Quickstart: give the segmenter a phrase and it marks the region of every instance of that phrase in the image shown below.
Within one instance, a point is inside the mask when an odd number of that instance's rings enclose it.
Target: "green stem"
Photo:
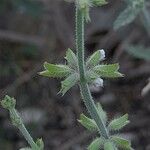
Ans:
[[[102,119],[98,113],[98,112],[93,99],[90,92],[88,85],[86,81],[85,75],[85,71],[84,54],[84,15],[83,11],[76,6],[76,45],[78,61],[78,66],[80,77],[80,87],[81,93],[83,97],[84,102],[91,116],[95,121],[96,122],[99,129],[100,135],[107,139],[109,138],[109,134],[107,129]]]
[[[20,131],[23,135],[24,137],[27,141],[31,147],[31,148],[35,150],[39,150],[38,146],[37,145],[34,141],[33,139],[27,130],[23,123],[21,118],[15,109],[11,109],[10,111],[10,115],[13,116],[12,121],[17,121],[15,120],[19,121],[19,124],[15,123],[17,124],[14,124]]]
[[[80,11],[77,7],[76,10],[76,46],[77,52],[79,72],[80,74],[80,78],[81,82],[85,82],[85,69],[84,65],[85,67],[84,60],[84,12],[83,14],[81,9]]]

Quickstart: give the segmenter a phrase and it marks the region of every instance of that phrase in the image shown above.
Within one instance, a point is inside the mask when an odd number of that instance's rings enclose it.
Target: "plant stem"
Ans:
[[[81,93],[83,97],[84,102],[91,116],[95,121],[99,129],[100,134],[106,139],[110,138],[109,137],[109,134],[107,129],[102,119],[98,113],[98,112],[93,99],[90,92],[88,85],[86,81],[85,75],[85,71],[84,54],[84,15],[83,10],[79,9],[76,5],[76,46],[78,61],[78,66],[80,77],[80,87]]]
[[[21,122],[17,125],[15,125],[20,131],[23,135],[24,137],[27,141],[33,150],[39,150],[38,146],[37,145],[34,141],[33,139],[27,130],[23,123],[21,118],[15,109],[11,109],[10,111],[10,115],[14,116],[14,119],[16,119],[20,121]]]

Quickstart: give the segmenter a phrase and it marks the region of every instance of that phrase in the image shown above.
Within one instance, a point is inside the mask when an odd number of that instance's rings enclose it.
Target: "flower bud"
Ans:
[[[105,53],[104,49],[100,49],[102,50],[99,50],[100,54],[100,61],[104,60],[105,58]]]
[[[1,102],[2,107],[9,110],[15,108],[16,102],[16,100],[15,99],[10,97],[9,97],[7,94]]]
[[[96,87],[103,87],[103,79],[99,78],[98,78],[93,81],[93,85]]]

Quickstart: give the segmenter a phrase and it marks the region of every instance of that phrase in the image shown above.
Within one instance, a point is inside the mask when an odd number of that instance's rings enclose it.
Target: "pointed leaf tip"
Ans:
[[[87,60],[86,62],[86,66],[90,68],[94,67],[99,64],[99,62],[105,59],[105,52],[102,48],[101,50],[98,50],[91,55]]]
[[[123,77],[123,74],[122,74],[118,72],[119,66],[119,64],[117,63],[115,64],[102,65],[98,65],[93,68],[93,71],[99,75],[101,77],[108,78],[112,78]]]
[[[78,64],[77,58],[73,51],[69,48],[68,49],[66,53],[65,59],[66,59],[69,66],[73,69],[77,69],[78,67],[77,68]]]
[[[49,77],[55,77],[62,78],[68,76],[70,73],[71,75],[72,70],[72,68],[71,70],[68,66],[64,65],[58,65],[50,64],[46,62],[44,63],[44,67],[46,70],[39,73],[41,75]]]

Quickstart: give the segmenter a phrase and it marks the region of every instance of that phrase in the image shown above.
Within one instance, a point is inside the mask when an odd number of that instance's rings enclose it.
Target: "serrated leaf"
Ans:
[[[68,76],[70,74],[71,74],[72,71],[68,66],[64,65],[58,65],[50,64],[46,62],[44,63],[44,67],[46,70],[45,71],[38,73],[41,75],[49,77],[56,77],[60,78]]]
[[[128,119],[128,114],[127,114],[123,115],[123,116],[118,118],[111,121],[108,126],[109,130],[119,130],[123,128],[125,126],[130,122]]]
[[[92,54],[87,60],[86,62],[86,66],[90,68],[94,67],[99,64],[99,62],[105,58],[105,54],[104,50],[98,50]]]
[[[116,149],[113,143],[108,141],[108,143],[107,141],[104,145],[104,150],[116,150]]]
[[[122,74],[118,72],[119,66],[119,64],[111,64],[107,65],[99,65],[95,66],[92,70],[96,73],[101,77],[113,78],[122,77],[123,77],[123,74]]]
[[[125,150],[132,150],[131,146],[131,142],[121,137],[117,136],[112,136],[111,139],[117,146],[118,147],[119,147]]]
[[[78,64],[76,55],[75,55],[71,49],[69,48],[66,53],[66,55],[65,59],[66,59],[69,66],[74,69],[77,69]]]
[[[96,138],[96,139],[92,141],[92,143],[88,146],[88,150],[98,150],[104,146],[104,139],[102,138]]]
[[[77,121],[79,122],[87,129],[90,131],[97,131],[97,126],[94,120],[89,118],[83,114],[81,114],[80,117],[81,118]]]
[[[125,10],[120,13],[120,15],[119,15],[114,23],[114,29],[116,30],[123,26],[124,26],[132,22],[137,16],[141,10],[142,9],[133,9],[133,7],[129,5]]]
[[[127,51],[128,52],[132,55],[137,58],[143,59],[149,61],[150,61],[150,48],[147,48],[142,45],[128,45],[126,49]]]
[[[103,109],[100,103],[97,103],[97,108],[99,116],[101,117],[105,124],[106,124],[108,117],[107,119],[107,114],[106,113]]]
[[[61,83],[61,89],[59,93],[63,93],[61,94],[63,95],[72,87],[79,81],[79,75],[77,73],[73,73],[75,74],[72,74],[63,81]]]

